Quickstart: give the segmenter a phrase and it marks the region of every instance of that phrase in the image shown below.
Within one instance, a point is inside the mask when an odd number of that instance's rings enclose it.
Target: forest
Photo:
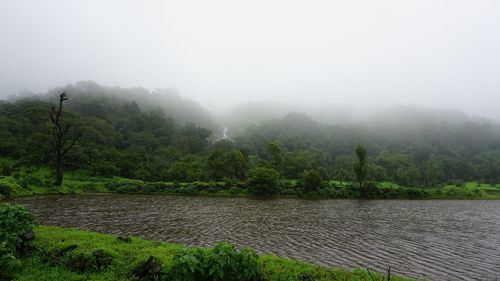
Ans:
[[[280,184],[285,180],[292,181],[304,190],[317,190],[329,182],[353,182],[356,178],[354,165],[358,161],[354,150],[359,144],[367,149],[366,182],[377,183],[389,182],[406,187],[433,188],[450,184],[460,186],[467,182],[475,182],[493,185],[500,182],[500,125],[494,121],[466,116],[459,120],[447,117],[446,112],[436,113],[430,119],[428,112],[401,110],[364,121],[346,124],[317,120],[305,113],[290,112],[281,117],[274,117],[264,121],[252,122],[251,116],[238,128],[227,127],[229,132],[239,132],[222,136],[221,131],[225,124],[195,102],[183,98],[174,92],[164,91],[150,92],[144,89],[103,87],[93,82],[80,82],[73,85],[55,88],[46,93],[37,95],[30,93],[0,103],[0,144],[1,170],[4,176],[39,167],[52,167],[54,163],[49,110],[63,91],[69,94],[64,104],[64,120],[78,129],[80,137],[64,158],[64,171],[82,171],[96,177],[111,177],[116,176],[150,182],[218,182],[247,183],[260,177],[265,178],[267,186]],[[51,179],[44,179],[47,185],[51,185]]]

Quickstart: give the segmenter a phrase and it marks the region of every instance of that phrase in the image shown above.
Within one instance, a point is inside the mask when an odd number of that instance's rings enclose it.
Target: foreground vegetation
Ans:
[[[390,271],[384,275],[362,269],[351,271],[317,266],[302,262],[274,256],[257,256],[253,250],[247,247],[238,250],[228,243],[220,243],[213,249],[195,249],[176,244],[149,241],[137,238],[102,234],[74,229],[44,226],[33,227],[33,218],[24,208],[14,205],[1,205],[0,210],[0,244],[3,250],[0,254],[0,280],[34,280],[38,281],[79,280],[287,280],[411,280],[406,278],[390,275]]]

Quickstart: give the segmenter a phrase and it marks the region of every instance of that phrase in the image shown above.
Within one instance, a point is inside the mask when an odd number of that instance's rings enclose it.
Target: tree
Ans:
[[[280,173],[284,172],[283,171],[285,160],[286,153],[285,150],[281,144],[276,142],[269,142],[267,145],[266,149],[268,154],[270,165]]]
[[[441,158],[433,154],[424,164],[424,168],[423,172],[425,180],[426,187],[436,187],[436,185],[443,184],[446,180],[446,176],[443,162]]]
[[[198,181],[206,179],[206,165],[203,158],[195,155],[188,155],[171,164],[169,168],[163,171],[162,176],[165,180],[174,180],[183,182],[187,182]]]
[[[357,162],[354,163],[354,171],[356,179],[360,187],[366,186],[365,185],[367,177],[368,162],[367,159],[367,152],[366,148],[361,145],[358,145],[355,150],[355,153],[357,157]]]
[[[225,178],[238,179],[243,179],[245,176],[247,168],[247,161],[245,157],[241,151],[236,150],[232,151],[228,151],[222,147],[218,147],[213,149],[208,157],[207,162],[207,168],[210,178],[214,180],[221,180]]]
[[[306,192],[310,192],[319,190],[324,184],[324,180],[320,173],[316,170],[313,169],[304,171],[303,178],[303,187]]]
[[[274,169],[265,167],[257,167],[250,171],[248,179],[247,184],[250,190],[254,195],[263,196],[275,195],[278,191],[279,176],[278,172]]]
[[[59,97],[59,107],[51,106],[49,113],[50,119],[52,123],[51,133],[54,152],[55,168],[55,186],[61,186],[63,179],[63,158],[76,143],[80,137],[80,133],[77,127],[71,123],[62,121],[62,103],[68,99],[64,91]]]

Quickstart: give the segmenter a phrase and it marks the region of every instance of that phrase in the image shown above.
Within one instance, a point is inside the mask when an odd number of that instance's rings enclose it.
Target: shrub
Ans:
[[[194,195],[199,193],[199,191],[193,188],[188,186],[189,187],[181,187],[177,189],[177,192],[183,194],[190,195]]]
[[[83,192],[97,192],[99,191],[97,186],[94,184],[87,184],[83,186],[82,185],[82,189],[85,191]]]
[[[207,276],[208,274],[206,266],[207,266],[207,261],[206,254],[203,250],[199,249],[186,249],[173,257],[170,270],[167,274],[170,278],[164,280],[181,281],[185,281],[208,280]]]
[[[148,193],[154,193],[163,192],[165,189],[165,185],[161,183],[145,183],[141,188],[143,192]]]
[[[465,185],[464,181],[459,179],[450,179],[452,180],[448,180],[447,185],[454,185],[456,187],[464,187]]]
[[[165,277],[165,280],[185,281],[192,280],[220,281],[224,280],[233,281],[243,281],[258,280],[259,274],[259,268],[257,260],[257,256],[253,250],[249,248],[244,248],[239,251],[229,244],[222,242],[211,250],[191,249],[187,249],[174,256],[169,272]]]
[[[5,246],[5,243],[0,243],[0,280],[10,280],[16,277],[16,273],[20,271],[22,266],[21,267],[21,262],[17,259],[9,248]]]
[[[324,180],[321,175],[317,170],[306,170],[303,175],[302,184],[305,191],[308,192],[316,191],[320,189],[324,186]]]
[[[258,167],[250,171],[249,176],[247,183],[250,191],[255,195],[261,196],[272,195],[277,194],[278,190],[279,174],[275,169],[263,167]]]
[[[241,193],[242,191],[243,190],[237,187],[232,187],[230,188],[229,189],[229,193],[232,195],[237,195]]]
[[[6,176],[10,176],[12,174],[13,170],[13,165],[10,163],[6,161],[2,161],[1,163],[0,161],[0,175]]]
[[[227,177],[223,179],[224,181],[224,187],[225,189],[229,189],[229,188],[237,186],[239,182],[237,182],[239,181],[231,178],[227,178]]]
[[[13,192],[10,186],[9,185],[0,183],[0,194],[6,197],[11,197]]]
[[[32,232],[35,221],[34,217],[28,210],[23,207],[19,205],[11,204],[5,204],[2,206],[0,206],[0,243],[3,243],[5,247],[15,251],[21,246],[22,240],[21,235],[26,234],[24,233]]]
[[[242,280],[257,280],[258,278],[259,270],[256,253],[250,248],[246,247],[238,251],[231,245],[227,243],[219,243],[213,250],[208,260],[209,266],[209,274],[212,280]]]
[[[172,185],[173,189],[177,189],[180,188],[181,185],[179,181],[178,180],[174,180],[173,183],[173,187]]]
[[[139,192],[141,188],[140,187],[138,184],[132,183],[121,183],[113,182],[108,185],[108,189],[113,192],[120,193],[130,193]]]
[[[209,184],[204,182],[198,181],[194,181],[196,182],[192,182],[187,186],[191,189],[194,189],[198,191],[204,190],[209,188]]]
[[[100,161],[95,163],[92,163],[88,170],[90,171],[92,175],[110,177],[119,174],[120,170],[116,165],[111,162],[105,161]]]
[[[34,219],[31,213],[22,206],[10,204],[4,204],[0,206],[0,280],[9,280],[15,277],[16,273],[21,269],[21,263],[15,256],[16,251],[20,248],[23,242],[22,235],[32,231],[34,223]]]

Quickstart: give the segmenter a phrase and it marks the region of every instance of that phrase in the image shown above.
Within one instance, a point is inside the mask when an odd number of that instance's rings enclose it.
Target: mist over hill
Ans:
[[[62,91],[68,93],[71,97],[67,105],[71,109],[83,110],[84,107],[98,110],[100,102],[111,99],[120,103],[134,101],[142,109],[147,110],[158,108],[164,111],[166,116],[170,117],[180,124],[192,123],[211,130],[214,135],[212,139],[216,140],[223,137],[222,131],[226,130],[228,136],[234,137],[242,134],[251,126],[258,126],[272,121],[281,119],[291,113],[303,113],[318,123],[326,125],[361,126],[374,130],[391,131],[401,131],[418,130],[424,127],[433,126],[454,126],[470,122],[490,126],[497,126],[499,121],[478,116],[472,116],[458,109],[442,108],[432,108],[408,105],[375,105],[371,106],[339,104],[311,100],[304,104],[293,104],[286,101],[281,102],[271,101],[252,101],[236,104],[225,109],[216,111],[207,109],[204,105],[194,100],[185,97],[174,89],[159,89],[151,90],[140,87],[129,88],[104,86],[92,81],[81,81],[63,86],[56,86],[43,93],[35,93],[27,89],[14,96],[10,96],[9,100],[14,101],[23,99],[53,102]],[[78,109],[74,105],[79,104]]]
[[[324,105],[312,107],[263,102],[240,105],[230,112],[210,112],[194,101],[182,97],[173,90],[149,90],[142,88],[105,87],[89,80],[54,88],[43,94],[24,93],[0,104],[1,154],[5,157],[38,165],[50,164],[50,124],[47,111],[62,91],[66,92],[69,98],[66,109],[69,119],[80,127],[83,140],[66,156],[67,167],[71,169],[86,169],[97,175],[117,175],[146,180],[176,180],[183,181],[237,179],[243,180],[252,167],[271,165],[277,152],[282,162],[270,166],[287,178],[301,178],[305,171],[316,170],[323,178],[349,180],[353,179],[354,147],[359,144],[365,145],[372,160],[369,167],[370,178],[379,181],[390,181],[409,186],[431,186],[457,180],[480,180],[494,183],[500,180],[500,124],[484,118],[470,116],[458,110],[445,110],[406,106],[396,106],[369,108]]]
[[[86,107],[93,110],[97,110],[101,102],[112,99],[116,103],[121,103],[133,101],[142,109],[147,110],[158,108],[164,111],[166,115],[176,120],[176,122],[183,124],[192,123],[210,129],[217,129],[213,115],[197,102],[182,96],[173,89],[156,89],[151,91],[147,89],[139,87],[128,88],[104,86],[92,81],[80,81],[72,84],[54,87],[44,93],[36,93],[28,91],[21,92],[19,95],[11,97],[11,100],[25,99],[34,100],[40,100],[50,102],[55,102],[60,93],[65,92],[71,97],[67,102],[68,108],[75,108],[74,104],[79,104],[79,108]]]
[[[308,116],[313,120],[325,125],[364,126],[371,128],[389,130],[415,130],[422,127],[434,125],[447,126],[453,126],[469,122],[481,124],[486,124],[494,126],[499,124],[497,120],[490,119],[478,116],[472,116],[460,110],[456,109],[430,108],[418,106],[404,105],[368,106],[354,106],[334,104],[312,105],[291,105],[286,103],[268,102],[249,102],[236,105],[225,113],[220,114],[219,122],[229,127],[234,135],[238,135],[253,125],[259,125],[274,120],[284,118],[287,114],[294,113],[302,113]]]

